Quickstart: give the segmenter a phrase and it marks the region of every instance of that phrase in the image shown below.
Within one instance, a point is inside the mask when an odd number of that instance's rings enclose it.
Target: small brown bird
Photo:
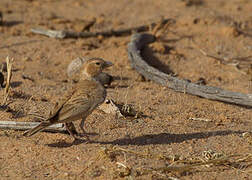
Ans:
[[[74,82],[78,82],[80,69],[85,61],[89,59],[83,57],[79,57],[75,59],[68,65],[68,66],[66,71],[69,78],[73,80]],[[111,82],[113,81],[113,77],[110,75],[106,73],[102,72],[96,78],[96,80],[100,81],[102,85],[106,86],[110,86]]]
[[[103,86],[96,78],[104,69],[111,66],[112,64],[111,62],[107,62],[100,58],[89,58],[83,65],[81,69],[78,83],[71,89],[60,99],[59,103],[56,103],[54,108],[51,112],[49,118],[45,121],[40,123],[39,125],[23,134],[25,136],[31,136],[49,126],[53,124],[60,123],[66,123],[66,128],[69,133],[76,139],[74,134],[71,129],[72,124],[71,122],[82,118],[80,125],[80,127],[85,136],[86,133],[84,129],[84,122],[87,116],[92,113],[93,110],[101,104],[105,100],[106,96],[106,91]]]

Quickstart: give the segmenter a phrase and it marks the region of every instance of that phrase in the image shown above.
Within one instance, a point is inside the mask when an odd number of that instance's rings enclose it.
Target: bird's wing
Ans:
[[[72,88],[68,91],[67,91],[62,98],[60,98],[59,102],[56,102],[54,106],[52,111],[50,113],[48,120],[51,120],[55,118],[58,114],[61,109],[62,109],[63,105],[67,103],[67,102],[72,96],[76,90],[76,88]]]
[[[49,119],[50,122],[55,123],[63,123],[80,119],[88,115],[92,112],[93,109],[97,107],[100,103],[104,101],[104,90],[103,88],[99,88],[99,84],[95,82],[89,81],[84,81],[79,83],[63,97],[59,103],[55,106],[54,110]]]
[[[64,122],[68,119],[71,118],[72,121],[75,120],[79,119],[86,115],[89,111],[94,105],[95,103],[91,97],[90,98],[89,94],[80,94],[79,91],[76,91],[71,97],[62,107],[58,113],[58,122]]]

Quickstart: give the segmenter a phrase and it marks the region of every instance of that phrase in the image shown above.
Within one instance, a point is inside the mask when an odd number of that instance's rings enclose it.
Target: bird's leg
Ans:
[[[86,117],[83,117],[80,123],[80,129],[81,129],[83,133],[82,136],[86,137],[86,138],[89,142],[89,135],[88,137],[87,133],[84,128],[84,124]]]
[[[69,122],[65,123],[65,125],[66,129],[69,133],[74,139],[75,140],[80,140],[75,136],[78,134],[73,123],[72,122]]]

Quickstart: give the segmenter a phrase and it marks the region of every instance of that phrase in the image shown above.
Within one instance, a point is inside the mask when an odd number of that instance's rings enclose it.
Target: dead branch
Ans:
[[[41,123],[37,122],[22,122],[6,121],[0,121],[0,129],[5,129],[22,130],[28,130],[33,128],[39,124]],[[64,124],[60,123],[58,124],[56,124],[52,125],[45,129],[45,131],[56,132],[61,132],[66,131],[65,126],[64,128]]]
[[[108,37],[113,36],[118,36],[129,35],[133,32],[139,32],[148,31],[150,27],[151,28],[154,28],[156,25],[161,24],[165,24],[169,22],[174,22],[174,20],[170,19],[164,19],[160,21],[162,22],[156,22],[152,23],[149,25],[144,25],[136,27],[130,28],[121,29],[117,30],[112,30],[97,32],[78,32],[62,30],[51,30],[35,29],[31,29],[32,32],[37,34],[41,34],[52,38],[57,38],[61,39],[68,38],[79,38],[96,37],[101,35],[102,36]]]
[[[186,80],[176,78],[168,74],[164,73],[153,67],[147,64],[141,55],[141,51],[144,46],[155,41],[155,37],[149,34],[134,34],[131,39],[131,41],[128,45],[128,54],[131,65],[135,70],[146,78],[151,80],[157,83],[172,89],[176,91],[190,94],[194,95],[208,99],[220,101],[249,107],[252,107],[252,94],[244,94],[236,92],[228,91],[217,87],[205,86],[192,83]]]

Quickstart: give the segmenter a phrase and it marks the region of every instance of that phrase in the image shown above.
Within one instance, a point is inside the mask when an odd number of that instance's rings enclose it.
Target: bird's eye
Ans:
[[[96,62],[96,65],[100,65],[100,62]]]

